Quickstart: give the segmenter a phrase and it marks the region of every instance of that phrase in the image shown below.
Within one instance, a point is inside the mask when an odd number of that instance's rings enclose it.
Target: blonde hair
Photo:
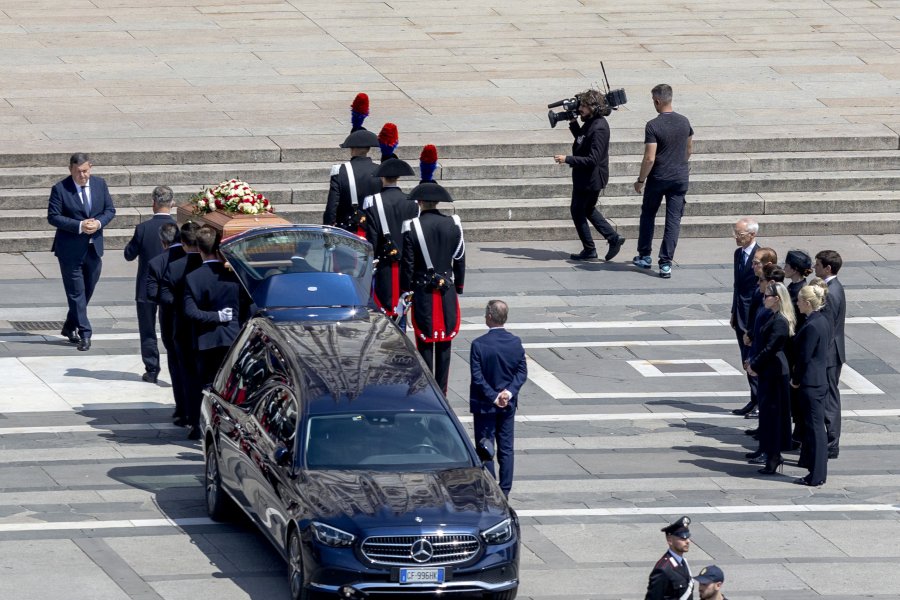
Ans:
[[[820,311],[825,305],[828,292],[827,284],[820,278],[814,278],[805,286],[798,291],[798,298],[802,299],[809,303],[813,311]]]
[[[769,291],[776,293],[780,301],[778,312],[787,322],[789,327],[789,335],[794,336],[797,319],[789,293],[786,287],[783,283],[774,281],[769,283]]]

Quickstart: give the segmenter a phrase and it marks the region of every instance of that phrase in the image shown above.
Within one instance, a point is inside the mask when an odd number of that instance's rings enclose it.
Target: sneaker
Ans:
[[[659,266],[659,277],[664,278],[671,278],[671,264],[664,264]]]
[[[634,257],[632,261],[634,266],[646,269],[650,269],[652,266],[652,256],[641,256],[639,255]]]
[[[605,261],[609,261],[613,259],[619,252],[627,239],[620,235],[616,240],[609,243],[609,248],[604,258]]]
[[[583,249],[581,253],[575,254],[570,254],[570,260],[581,261],[596,259],[597,255],[596,250],[590,249]]]

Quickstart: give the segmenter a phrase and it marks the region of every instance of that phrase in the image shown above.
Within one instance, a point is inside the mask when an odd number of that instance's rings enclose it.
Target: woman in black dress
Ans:
[[[790,448],[790,401],[789,370],[785,351],[789,338],[794,334],[795,316],[786,286],[782,282],[771,281],[764,294],[764,307],[773,315],[760,329],[754,341],[755,350],[748,358],[748,374],[759,377],[759,431],[760,449],[766,458],[765,467],[758,471],[763,474],[772,474],[781,469],[783,462],[781,451]]]
[[[807,284],[807,278],[812,272],[812,260],[809,254],[800,250],[789,250],[785,260],[784,271],[790,282],[787,287],[797,318],[796,330],[799,331],[805,321],[805,316],[800,311],[797,303],[799,290]],[[797,449],[804,438],[803,425],[805,417],[803,411],[798,390],[791,388],[791,415],[793,423],[792,444],[792,449]],[[795,362],[794,340],[792,339],[788,345],[787,354],[789,365],[792,372]]]
[[[791,379],[791,386],[799,391],[805,418],[805,433],[798,465],[811,470],[807,476],[796,480],[799,485],[819,486],[825,483],[827,474],[827,437],[824,419],[824,404],[828,386],[827,370],[828,356],[832,343],[832,325],[830,319],[821,313],[826,301],[827,284],[817,277],[799,291],[798,302],[800,310],[807,318],[795,339],[796,361]]]

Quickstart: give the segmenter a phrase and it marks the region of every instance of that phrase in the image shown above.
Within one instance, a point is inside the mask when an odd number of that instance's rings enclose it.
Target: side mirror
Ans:
[[[492,441],[487,438],[483,438],[476,444],[476,452],[479,458],[483,462],[489,462],[493,460],[494,456],[494,449]]]
[[[291,459],[291,451],[287,448],[283,446],[279,446],[274,452],[273,456],[275,464],[279,466],[284,467],[290,465]]]

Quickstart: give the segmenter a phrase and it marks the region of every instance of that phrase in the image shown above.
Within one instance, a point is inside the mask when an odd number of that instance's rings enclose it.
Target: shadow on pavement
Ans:
[[[290,597],[286,563],[245,515],[235,508],[225,523],[204,523],[207,517],[203,483],[203,459],[194,453],[181,453],[177,456],[184,463],[176,465],[150,465],[114,467],[107,473],[111,478],[130,487],[154,493],[153,500],[161,515],[172,520],[199,519],[203,521],[183,524],[179,528],[189,539],[185,544],[202,552],[214,571],[211,578],[228,580],[249,598],[255,600],[286,600]],[[196,577],[197,563],[190,558],[191,552],[186,546],[184,569],[185,584]],[[147,539],[148,551],[152,553],[153,536]]]

